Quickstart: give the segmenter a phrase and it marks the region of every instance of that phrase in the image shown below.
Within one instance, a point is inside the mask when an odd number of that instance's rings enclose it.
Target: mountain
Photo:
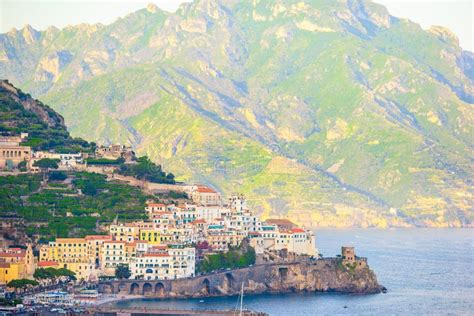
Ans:
[[[177,13],[167,13],[152,5],[107,25],[81,25],[37,31],[29,26],[0,35],[0,77],[6,78],[46,102],[63,115],[72,134],[92,141],[130,143],[140,154],[146,154],[186,181],[207,182],[226,193],[242,191],[263,216],[288,216],[299,223],[316,226],[471,226],[474,218],[473,200],[474,58],[472,53],[462,50],[455,35],[439,25],[424,31],[417,23],[391,16],[383,6],[368,1],[290,0],[197,0],[181,6]]]
[[[22,145],[29,146],[36,150],[49,150],[53,149],[58,152],[92,152],[95,145],[89,143],[83,139],[71,137],[64,122],[64,118],[48,106],[24,93],[6,80],[0,80],[0,134],[16,136],[22,133],[28,133],[28,140]]]
[[[47,175],[42,173],[4,174],[0,177],[0,222],[12,224],[11,231],[4,230],[1,237],[12,244],[24,243],[26,236],[36,241],[47,241],[59,237],[75,237],[101,233],[99,224],[110,223],[119,216],[122,221],[143,220],[145,216],[143,212],[147,200],[164,198],[163,195],[150,196],[138,188],[119,181],[111,181],[104,175],[95,173],[74,171],[51,171]],[[66,128],[63,117],[48,106],[26,94],[7,81],[0,79],[0,135],[18,135],[23,132],[29,133],[28,140],[22,144],[31,146],[36,149],[72,152],[94,152],[95,144],[76,138],[72,138]],[[155,176],[162,173],[161,167],[147,163],[148,170],[143,171],[139,174],[135,173],[133,167],[140,167],[140,161],[147,158],[137,158],[138,164],[130,165],[126,170],[130,176]]]

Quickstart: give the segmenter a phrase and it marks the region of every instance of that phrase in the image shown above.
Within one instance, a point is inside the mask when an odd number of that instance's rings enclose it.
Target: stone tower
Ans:
[[[25,260],[26,274],[28,278],[32,278],[36,268],[36,259],[34,255],[32,247],[30,243],[28,243],[27,246],[25,258]]]
[[[356,260],[355,252],[354,247],[344,246],[341,248],[341,252],[344,264],[345,263],[354,263]]]

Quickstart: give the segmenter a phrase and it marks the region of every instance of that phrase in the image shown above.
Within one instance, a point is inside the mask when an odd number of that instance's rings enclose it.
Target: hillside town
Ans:
[[[291,260],[291,256],[318,257],[314,232],[298,227],[287,219],[272,219],[262,220],[249,208],[244,195],[234,194],[225,200],[218,191],[206,185],[194,184],[150,184],[148,186],[160,192],[171,187],[186,198],[176,201],[148,200],[143,211],[144,219],[137,221],[122,221],[118,217],[111,223],[101,225],[99,234],[76,238],[57,238],[46,243],[30,241],[22,245],[4,245],[0,252],[0,286],[9,287],[16,280],[35,280],[35,271],[67,269],[73,273],[75,281],[91,284],[108,279],[158,280],[174,280],[192,277],[230,267],[225,265],[204,269],[201,264],[213,255],[224,254],[230,251],[250,251],[253,259],[243,264],[255,264],[276,260]],[[3,136],[0,140],[0,168],[7,172],[39,173],[45,170],[36,163],[47,158],[58,162],[55,170],[100,172],[116,178],[113,167],[100,168],[86,164],[89,158],[102,161],[119,159],[123,162],[133,164],[136,158],[131,148],[119,145],[97,147],[94,154],[76,153],[65,154],[46,151],[35,151],[21,143],[27,141],[28,135],[24,133],[19,137]],[[46,300],[44,293],[35,299]],[[56,293],[52,298],[57,299]]]
[[[226,203],[222,201],[220,193],[208,187],[197,185],[191,196],[194,204],[177,205],[149,202],[146,208],[147,220],[124,223],[117,221],[109,225],[105,235],[91,235],[80,238],[60,238],[43,245],[38,245],[39,257],[34,257],[31,243],[21,248],[5,248],[0,253],[0,284],[4,285],[15,279],[31,278],[36,268],[66,268],[74,272],[79,281],[97,281],[104,276],[114,277],[118,266],[129,267],[131,279],[162,280],[192,277],[196,275],[196,261],[204,258],[204,255],[227,251],[231,248],[238,248],[244,240],[248,240],[250,246],[254,249],[257,256],[263,259],[268,253],[284,250],[291,254],[317,257],[314,232],[297,227],[290,220],[276,219],[260,220],[247,208],[245,198],[240,195],[232,195]]]

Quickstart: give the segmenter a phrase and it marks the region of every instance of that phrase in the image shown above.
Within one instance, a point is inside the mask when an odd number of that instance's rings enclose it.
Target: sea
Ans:
[[[404,229],[318,229],[316,233],[319,251],[326,257],[332,257],[339,253],[341,245],[354,245],[358,256],[367,257],[369,265],[375,272],[380,284],[388,289],[387,294],[361,295],[349,295],[329,293],[319,293],[260,295],[244,296],[244,307],[251,310],[265,312],[271,315],[296,315],[300,316],[317,315],[474,315],[474,229],[453,229],[409,228]],[[198,310],[221,309],[235,309],[238,297],[224,297],[225,298],[187,299],[144,299],[114,302],[114,307],[124,308],[141,307],[167,309],[193,309]]]

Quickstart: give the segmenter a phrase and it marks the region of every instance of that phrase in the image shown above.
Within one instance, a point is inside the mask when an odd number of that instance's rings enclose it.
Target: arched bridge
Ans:
[[[99,284],[99,292],[120,295],[141,295],[155,297],[199,297],[229,295],[234,295],[240,292],[242,283],[247,287],[249,282],[264,283],[269,280],[274,280],[286,277],[288,264],[267,264],[251,267],[219,272],[217,273],[190,278],[171,280],[124,280],[104,281]]]

